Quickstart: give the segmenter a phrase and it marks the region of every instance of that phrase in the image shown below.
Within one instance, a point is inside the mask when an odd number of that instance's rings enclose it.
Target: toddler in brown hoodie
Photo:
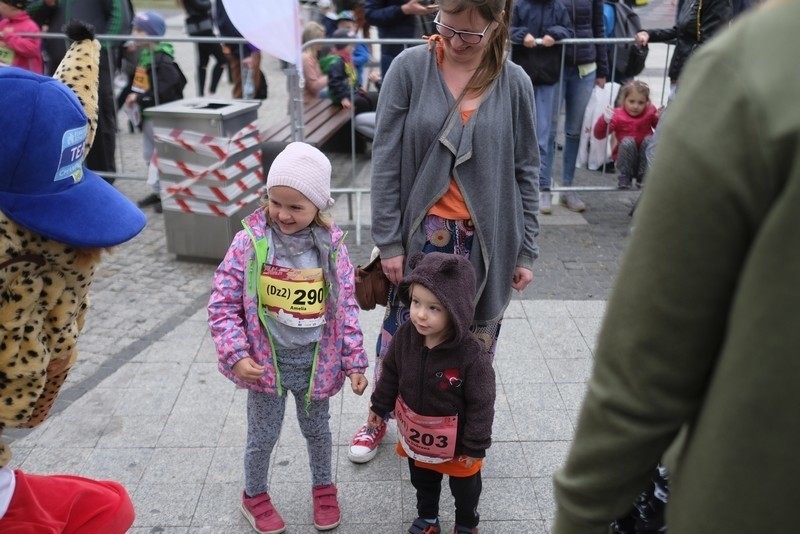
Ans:
[[[447,473],[455,502],[456,533],[476,533],[479,520],[477,507],[481,491],[481,468],[486,449],[490,446],[495,400],[495,376],[490,355],[485,346],[469,329],[474,316],[475,278],[474,269],[466,258],[456,255],[433,252],[427,254],[419,253],[410,259],[411,272],[398,286],[399,296],[409,308],[410,318],[398,330],[383,360],[381,377],[371,398],[370,425],[379,426],[387,412],[395,411],[399,437],[397,453],[408,458],[411,481],[417,492],[418,517],[408,531],[413,534],[438,534],[441,530],[438,518],[439,497],[443,475]]]

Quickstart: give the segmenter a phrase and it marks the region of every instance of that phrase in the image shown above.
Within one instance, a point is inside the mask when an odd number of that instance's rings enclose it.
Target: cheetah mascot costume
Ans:
[[[83,167],[83,160],[93,141],[97,117],[97,97],[100,45],[90,27],[75,22],[66,30],[73,44],[52,79],[12,67],[0,68],[0,299],[0,435],[5,428],[31,428],[41,423],[46,417],[67,374],[77,357],[76,343],[88,309],[87,292],[104,250],[134,238],[147,222],[141,211],[101,178]],[[0,437],[0,533],[85,533],[122,534],[133,524],[134,510],[128,494],[120,484],[71,476],[37,476],[8,468],[11,452]]]

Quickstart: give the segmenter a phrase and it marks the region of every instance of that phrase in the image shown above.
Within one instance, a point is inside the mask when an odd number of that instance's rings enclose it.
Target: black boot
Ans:
[[[205,83],[206,77],[206,67],[200,66],[197,67],[198,83],[198,93],[200,97],[204,96]]]
[[[216,93],[217,88],[225,69],[225,63],[217,63],[214,67],[212,73],[211,84],[209,88],[209,93]]]

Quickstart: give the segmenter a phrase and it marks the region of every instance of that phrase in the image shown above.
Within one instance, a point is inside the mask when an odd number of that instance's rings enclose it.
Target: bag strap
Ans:
[[[0,264],[0,269],[6,268],[15,263],[21,263],[26,262],[35,263],[38,267],[44,266],[46,262],[44,257],[42,255],[28,254],[24,254],[9,259],[1,263]]]

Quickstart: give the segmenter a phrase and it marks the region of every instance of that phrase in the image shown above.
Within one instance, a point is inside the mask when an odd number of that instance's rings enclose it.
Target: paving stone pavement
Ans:
[[[164,217],[147,210],[148,224],[140,236],[109,253],[96,275],[90,295],[92,305],[79,345],[80,355],[48,421],[33,431],[10,431],[15,466],[34,473],[70,473],[121,481],[130,491],[138,514],[132,533],[245,533],[253,531],[238,509],[242,486],[242,456],[246,432],[245,395],[217,373],[215,352],[208,333],[205,309],[215,264],[178,259],[166,250]],[[608,294],[614,281],[631,223],[628,213],[639,192],[585,192],[588,211],[577,215],[557,206],[552,216],[543,216],[534,284],[514,297],[506,314],[495,363],[498,380],[494,442],[485,465],[481,506],[481,532],[548,533],[554,510],[550,478],[568,449],[592,360],[592,352]],[[367,396],[358,398],[346,389],[331,402],[335,478],[344,518],[336,533],[403,532],[416,515],[407,468],[393,451],[395,434],[393,425],[375,461],[365,465],[350,464],[346,457],[348,441],[367,413]],[[270,467],[271,494],[293,533],[313,533],[307,454],[290,401],[282,433]],[[263,128],[284,115],[286,108],[286,87],[278,60],[266,58],[263,65],[270,83],[270,98],[259,108],[259,125]],[[362,242],[357,245],[354,222],[349,219],[346,197],[339,197],[333,217],[349,231],[347,242],[354,263],[365,263],[371,251],[368,197],[364,197]],[[357,156],[354,169],[347,154],[329,154],[335,166],[334,187],[369,187],[369,152]],[[120,114],[119,155],[121,173],[145,176],[140,134],[128,134]],[[382,309],[360,315],[368,353],[372,353],[382,314]],[[580,169],[576,184],[614,185],[616,176]],[[117,180],[118,189],[134,200],[150,192],[143,180]],[[441,513],[445,528],[453,528],[452,500],[445,485]],[[169,35],[182,35],[182,17],[169,11]],[[176,45],[181,65],[192,65],[191,45]],[[656,48],[650,53],[654,73],[667,55]],[[224,80],[218,94],[227,94],[229,87]],[[186,94],[194,92],[192,80]]]

